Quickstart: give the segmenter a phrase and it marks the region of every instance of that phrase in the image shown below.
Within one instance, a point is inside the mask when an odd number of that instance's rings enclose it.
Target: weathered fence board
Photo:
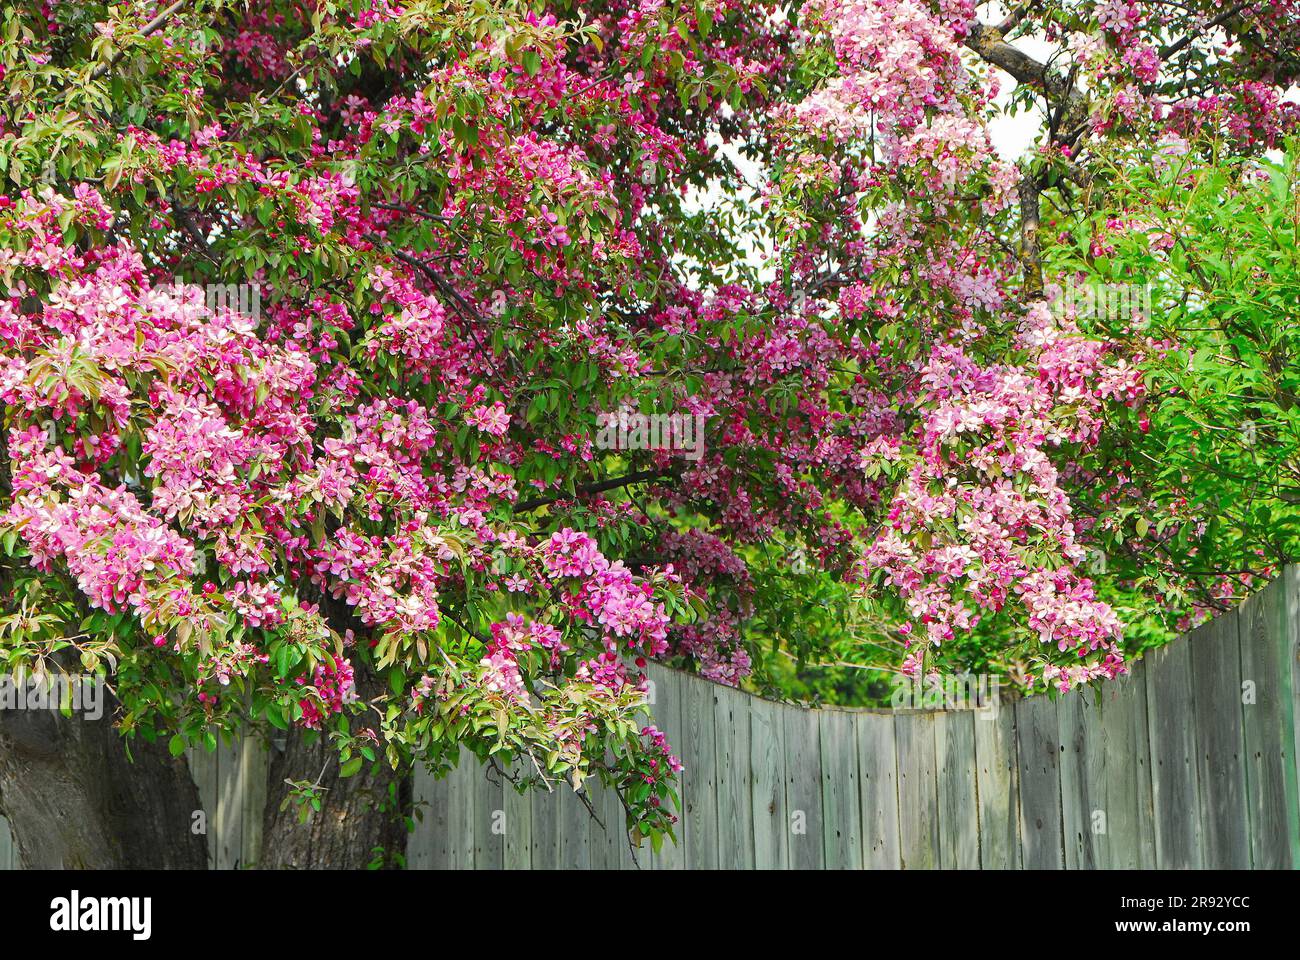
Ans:
[[[1278,652],[1284,670],[1290,664],[1290,680],[1289,695],[1284,692],[1282,696],[1283,714],[1290,713],[1290,739],[1283,748],[1290,760],[1285,766],[1288,818],[1293,827],[1290,838],[1293,867],[1300,868],[1300,567],[1290,565],[1284,572],[1281,584],[1284,600],[1284,619],[1279,629]]]
[[[821,869],[825,863],[823,837],[825,822],[822,802],[820,762],[820,734],[817,711],[790,708],[783,712],[786,754],[786,799],[791,869]]]
[[[484,775],[475,758],[466,751],[462,751],[459,765],[456,770],[455,779],[449,783],[451,817],[448,831],[452,834],[451,852],[453,869],[474,869],[474,822],[477,811],[475,805],[475,788],[477,780]]]
[[[685,763],[688,742],[684,703],[690,678],[680,672],[662,669],[652,668],[650,675],[653,692],[650,708],[655,718],[655,724],[666,736],[676,756]],[[696,772],[688,767],[678,776],[678,789],[681,805],[676,814],[679,818],[675,830],[676,843],[665,842],[658,853],[650,853],[653,869],[684,869],[686,860],[686,845],[692,828],[686,818],[686,799]]]
[[[819,711],[819,724],[824,861],[827,869],[860,869],[863,864],[861,815],[858,764],[853,716],[844,710]]]
[[[785,793],[785,758],[783,713],[787,708],[780,704],[754,699],[750,707],[750,763],[752,774],[752,799],[755,863],[756,869],[786,869],[789,865],[789,829]]]
[[[594,782],[591,787],[591,801],[598,819],[592,818],[590,836],[592,867],[614,870],[635,868],[638,862],[634,859],[626,827],[625,811],[616,791]]]
[[[864,866],[873,869],[900,869],[902,864],[899,842],[899,823],[895,718],[891,715],[862,712],[855,716],[858,752],[864,858]]]
[[[1295,738],[1292,720],[1294,701],[1291,680],[1288,604],[1283,598],[1283,584],[1276,581],[1245,601],[1237,612],[1241,650],[1242,706],[1247,795],[1253,867],[1257,869],[1279,869],[1300,865],[1300,848],[1295,800]]]
[[[559,838],[560,856],[558,866],[562,869],[587,869],[591,867],[590,850],[589,812],[584,802],[586,791],[585,786],[581,795],[568,788],[566,784],[558,784],[556,802],[560,809],[559,824]]]
[[[979,838],[974,729],[975,710],[950,710],[935,716],[935,749],[937,768],[939,804],[940,865],[946,869],[979,869]]]
[[[719,866],[725,869],[752,869],[755,865],[755,842],[750,756],[750,697],[739,691],[725,687],[715,689],[715,730],[722,733],[716,736],[715,750],[717,785]]]
[[[209,867],[217,869],[238,869],[256,866],[260,853],[263,817],[266,803],[269,754],[261,740],[250,738],[230,740],[219,739],[215,750],[192,749],[187,751],[190,768],[198,790],[207,838]]]
[[[685,687],[691,693],[683,698],[685,737],[679,741],[683,752],[681,759],[690,771],[684,818],[691,826],[685,845],[685,865],[687,869],[716,869],[719,865],[718,842],[719,817],[715,747],[715,692],[712,684],[708,690],[695,689],[687,679]]]
[[[20,865],[17,852],[16,844],[11,834],[7,820],[0,816],[0,870],[6,870],[19,869]]]
[[[1020,701],[1016,704],[1021,813],[1020,822],[1023,868],[1028,869],[1058,869],[1064,866],[1062,834],[1062,804],[1059,773],[1061,749],[1056,702],[1044,695]]]
[[[505,869],[511,870],[530,869],[532,862],[531,850],[532,838],[532,813],[533,799],[531,793],[522,793],[509,783],[503,789],[502,805],[505,817],[506,834],[503,858]],[[517,780],[526,774],[522,763],[517,763],[510,768],[510,775]]]
[[[556,868],[561,862],[561,842],[560,838],[561,798],[557,793],[549,793],[544,796],[534,790],[535,795],[531,797],[530,868],[548,864]]]
[[[1095,704],[1095,691],[1086,691],[1074,696],[1064,697],[1058,703],[1058,729],[1062,747],[1060,772],[1061,782],[1063,851],[1066,869],[1095,869],[1104,866],[1107,853],[1101,830],[1105,828],[1105,768],[1098,714]]]
[[[408,839],[407,862],[409,869],[432,869],[438,867],[436,853],[440,838],[445,834],[445,814],[437,807],[442,792],[439,784],[417,767],[412,784],[412,817],[414,825]]]
[[[926,713],[900,713],[896,718],[901,865],[907,869],[937,868],[940,864],[938,817],[938,797],[935,748],[935,715]]]
[[[1241,696],[1241,666],[1239,632],[1235,614],[1228,614],[1199,627],[1185,642],[1190,648],[1192,671],[1192,715],[1197,751],[1197,778],[1200,794],[1202,863],[1233,869],[1250,868],[1249,821],[1245,800],[1246,786],[1243,721],[1237,706]]]
[[[1201,867],[1200,829],[1197,766],[1196,728],[1192,717],[1195,707],[1192,690],[1190,646],[1184,641],[1150,651],[1147,658],[1148,713],[1156,840],[1156,866],[1161,869],[1192,869]]]
[[[976,773],[980,839],[980,866],[984,869],[1019,869],[1021,865],[1019,810],[1019,791],[1014,708],[995,697],[988,709],[979,711],[975,719]]]
[[[477,771],[473,779],[473,818],[474,858],[475,869],[484,870],[504,870],[505,833],[508,827],[504,820],[504,801],[503,782],[497,771],[484,768]],[[471,771],[476,765],[472,757],[466,757],[464,762]]]
[[[1102,748],[1109,761],[1105,764],[1105,821],[1109,866],[1113,869],[1150,869],[1155,867],[1154,807],[1150,769],[1150,748],[1147,707],[1146,664],[1140,660],[1129,665],[1130,673],[1111,682],[1099,695]]]
[[[265,807],[267,802],[270,756],[267,744],[260,739],[248,738],[242,741],[240,757],[243,798],[241,809],[241,826],[242,840],[240,858],[242,865],[248,868],[256,868],[260,863]]]
[[[208,853],[208,865],[211,870],[215,865],[215,841],[217,829],[217,812],[220,801],[218,784],[219,772],[219,761],[215,752],[208,753],[199,748],[191,748],[186,751],[187,760],[198,794],[202,812],[202,823],[206,833]]]

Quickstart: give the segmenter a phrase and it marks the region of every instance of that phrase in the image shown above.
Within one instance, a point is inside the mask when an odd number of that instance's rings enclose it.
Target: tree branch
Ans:
[[[1041,298],[1044,284],[1042,272],[1040,243],[1039,239],[1040,221],[1039,189],[1035,180],[1030,174],[1025,173],[1018,184],[1021,218],[1021,259],[1025,275],[1025,289],[1031,299]]]
[[[1003,29],[976,22],[965,40],[966,46],[985,60],[1009,74],[1020,83],[1028,85],[1040,91],[1047,97],[1062,104],[1063,126],[1072,127],[1088,113],[1088,100],[1086,95],[1075,87],[1068,78],[1005,41]]]
[[[185,0],[177,0],[143,26],[136,36],[142,38],[148,36],[159,28],[178,10],[184,5]],[[110,57],[108,61],[99,65],[93,70],[91,75],[92,79],[101,79],[121,57],[123,51],[119,50]]]
[[[1179,52],[1205,33],[1225,23],[1250,6],[1251,2],[1242,2],[1224,11],[1210,20],[1199,29],[1189,33],[1176,42],[1161,49],[1158,54],[1161,60],[1166,60]]]
[[[677,471],[673,468],[640,471],[582,486],[576,488],[575,494],[564,494],[527,500],[516,505],[514,513],[528,512],[582,494],[593,494],[615,489],[638,483],[674,476]]]

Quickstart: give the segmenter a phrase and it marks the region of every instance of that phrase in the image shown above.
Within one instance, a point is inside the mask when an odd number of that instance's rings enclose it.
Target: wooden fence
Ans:
[[[613,793],[595,788],[584,802],[570,790],[516,792],[469,759],[442,781],[418,773],[414,791],[423,817],[407,843],[410,868],[642,868],[1289,868],[1300,867],[1300,800],[1296,747],[1300,739],[1300,570],[1293,568],[1240,607],[1132,664],[1131,675],[1094,690],[996,703],[988,709],[880,711],[802,708],[761,699],[666,668],[651,667],[655,719],[685,764],[678,844],[633,852],[625,839],[621,809]],[[265,751],[248,743],[191,759],[209,820],[211,859],[216,867],[255,865],[265,794]],[[0,869],[13,847],[0,819]]]
[[[1300,570],[1293,569],[1238,608],[1136,662],[1126,678],[1055,699],[1042,696],[994,704],[990,709],[891,711],[810,709],[770,702],[675,671],[652,667],[655,718],[685,763],[679,844],[656,853],[628,849],[616,798],[597,788],[588,798],[603,827],[571,791],[521,796],[493,781],[471,760],[441,782],[421,775],[415,786],[426,815],[407,847],[411,867],[493,868],[1199,868],[1300,867],[1300,792],[1297,788],[1297,693],[1300,689]]]

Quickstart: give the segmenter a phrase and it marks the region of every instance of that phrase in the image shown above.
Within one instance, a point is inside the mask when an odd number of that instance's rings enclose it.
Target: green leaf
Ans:
[[[342,765],[339,774],[341,778],[349,778],[356,774],[361,768],[365,761],[363,757],[358,756],[353,758]]]

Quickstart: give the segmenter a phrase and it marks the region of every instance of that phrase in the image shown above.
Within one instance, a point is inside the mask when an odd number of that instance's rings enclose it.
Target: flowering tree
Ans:
[[[11,5],[2,13],[0,265],[11,294],[0,306],[4,457],[0,478],[0,648],[12,668],[106,672],[139,763],[111,770],[124,783],[173,772],[184,750],[237,727],[285,731],[270,783],[328,811],[296,830],[272,797],[266,864],[359,864],[400,849],[411,762],[445,768],[463,747],[528,779],[602,780],[620,790],[633,834],[660,843],[674,823],[672,748],[645,718],[645,659],[667,659],[736,685],[766,656],[759,629],[828,596],[855,604],[856,659],[913,675],[961,665],[948,652],[975,635],[1035,681],[1070,685],[1123,672],[1121,624],[1084,569],[1093,529],[1072,506],[1107,422],[1142,403],[1151,343],[1101,330],[1051,303],[1041,205],[1095,211],[1095,166],[1120,144],[1165,135],[1218,138],[1243,157],[1273,145],[1295,117],[1280,95],[1296,76],[1296,3],[1024,3],[1004,18],[966,0],[527,2],[505,0]],[[58,762],[32,732],[0,762],[0,797],[22,840],[43,809],[39,772]],[[1042,111],[1044,135],[1020,165],[996,155],[987,128],[1009,74],[1012,106]],[[190,830],[160,806],[152,840],[176,845]],[[806,658],[825,636],[795,630],[786,652]],[[1057,47],[1050,63],[1019,49],[1021,34]]]

